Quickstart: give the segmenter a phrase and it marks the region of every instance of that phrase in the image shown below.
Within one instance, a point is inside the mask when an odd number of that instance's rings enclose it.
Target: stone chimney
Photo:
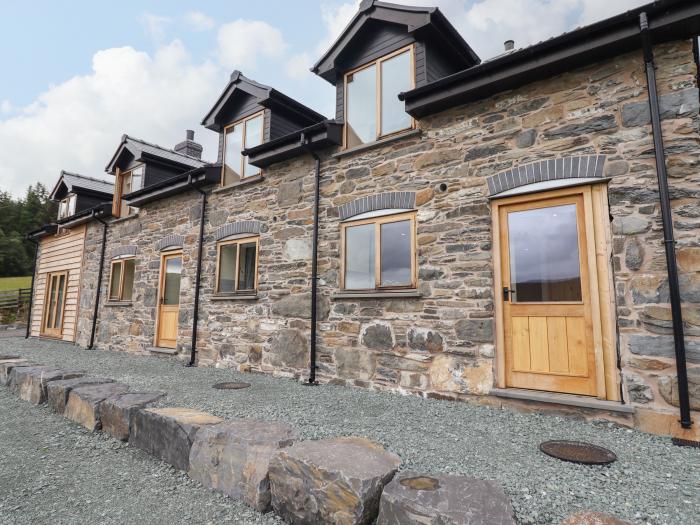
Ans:
[[[509,40],[511,39],[504,41],[504,47],[506,52],[511,51],[514,49],[515,44],[514,40]]]
[[[199,143],[194,142],[194,130],[186,130],[186,140],[178,144],[174,147],[174,151],[197,159],[201,159],[203,148]]]

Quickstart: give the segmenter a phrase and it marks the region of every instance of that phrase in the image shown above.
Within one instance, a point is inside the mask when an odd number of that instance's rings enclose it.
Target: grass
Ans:
[[[27,276],[23,277],[0,277],[0,291],[15,290],[21,288],[29,288],[31,285],[31,276]]]

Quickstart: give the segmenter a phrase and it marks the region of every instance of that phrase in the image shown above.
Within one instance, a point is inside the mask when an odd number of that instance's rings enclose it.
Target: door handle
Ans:
[[[510,289],[507,287],[503,287],[503,300],[505,301],[509,301],[511,297],[511,294],[515,294],[517,292],[514,290]]]
[[[163,305],[164,303],[164,297],[161,297],[160,300],[160,304]]]

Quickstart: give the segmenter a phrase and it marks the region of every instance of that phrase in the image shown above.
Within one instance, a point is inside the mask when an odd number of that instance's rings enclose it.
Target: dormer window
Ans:
[[[58,219],[64,219],[71,216],[75,214],[77,196],[74,194],[70,194],[60,201],[59,208]]]
[[[409,46],[364,65],[345,74],[345,112],[346,118],[344,142],[346,148],[352,148],[412,128],[414,124],[412,117],[405,112],[404,105],[398,98],[399,93],[412,89],[414,85],[413,46]]]
[[[115,199],[119,204],[118,217],[124,217],[136,213],[137,209],[129,206],[123,197],[142,188],[143,187],[144,165],[140,165],[130,170],[120,173],[117,182],[117,190],[115,194]]]
[[[224,128],[224,150],[223,154],[224,162],[222,170],[222,185],[226,186],[246,178],[260,173],[260,169],[248,163],[248,157],[242,154],[243,150],[259,145],[263,142],[263,124],[264,114],[260,112],[238,121]]]

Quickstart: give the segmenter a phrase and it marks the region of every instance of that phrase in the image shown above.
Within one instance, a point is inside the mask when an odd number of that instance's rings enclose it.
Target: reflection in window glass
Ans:
[[[376,136],[376,64],[347,76],[347,99],[346,103],[347,113],[347,146],[351,147],[374,141]]]
[[[411,274],[411,220],[381,224],[380,238],[381,244],[381,286],[407,286],[412,284]]]
[[[346,237],[345,256],[345,289],[371,289],[375,288],[375,224],[367,224],[365,225],[356,226],[346,228],[345,233]]]
[[[122,295],[121,300],[128,301],[132,300],[133,292],[134,277],[135,261],[134,259],[128,259],[123,262],[123,269],[124,277],[123,275]]]
[[[62,320],[63,310],[62,306],[63,304],[63,298],[65,291],[65,284],[66,279],[65,275],[60,275],[59,278],[57,295],[56,304],[57,305],[54,326],[54,328],[60,328]]]
[[[260,144],[261,144],[262,140],[263,115],[260,115],[245,122],[246,129],[245,134],[245,141],[244,148],[251,148]],[[248,163],[248,159],[246,156],[245,160],[244,177],[256,175],[260,172],[261,169]]]
[[[217,289],[219,293],[233,293],[235,290],[235,278],[236,266],[237,244],[225,244],[220,247],[219,274],[219,280]]]
[[[253,291],[255,288],[256,243],[254,242],[240,244],[239,259],[238,291]]]
[[[112,273],[110,283],[110,289],[109,300],[119,300],[119,287],[121,279],[121,263],[114,263],[112,266]]]
[[[240,153],[243,148],[243,132],[244,126],[240,124],[228,129],[226,133],[225,158],[223,178],[223,184],[228,185],[236,182],[240,180],[242,176],[241,169],[241,155]]]
[[[406,51],[381,63],[381,135],[393,133],[411,127],[411,117],[405,110],[404,103],[398,99],[398,94],[410,90],[412,86],[410,63],[410,53]]]
[[[180,284],[182,265],[181,257],[173,257],[166,260],[165,271],[163,301],[163,305],[179,305]]]
[[[142,189],[143,185],[143,181],[144,167],[143,165],[133,169],[132,172],[131,190],[136,191]]]
[[[508,230],[510,249],[510,271],[511,287],[514,291],[512,302],[547,302],[578,301],[582,300],[576,209],[576,204],[565,205],[508,213]]]

